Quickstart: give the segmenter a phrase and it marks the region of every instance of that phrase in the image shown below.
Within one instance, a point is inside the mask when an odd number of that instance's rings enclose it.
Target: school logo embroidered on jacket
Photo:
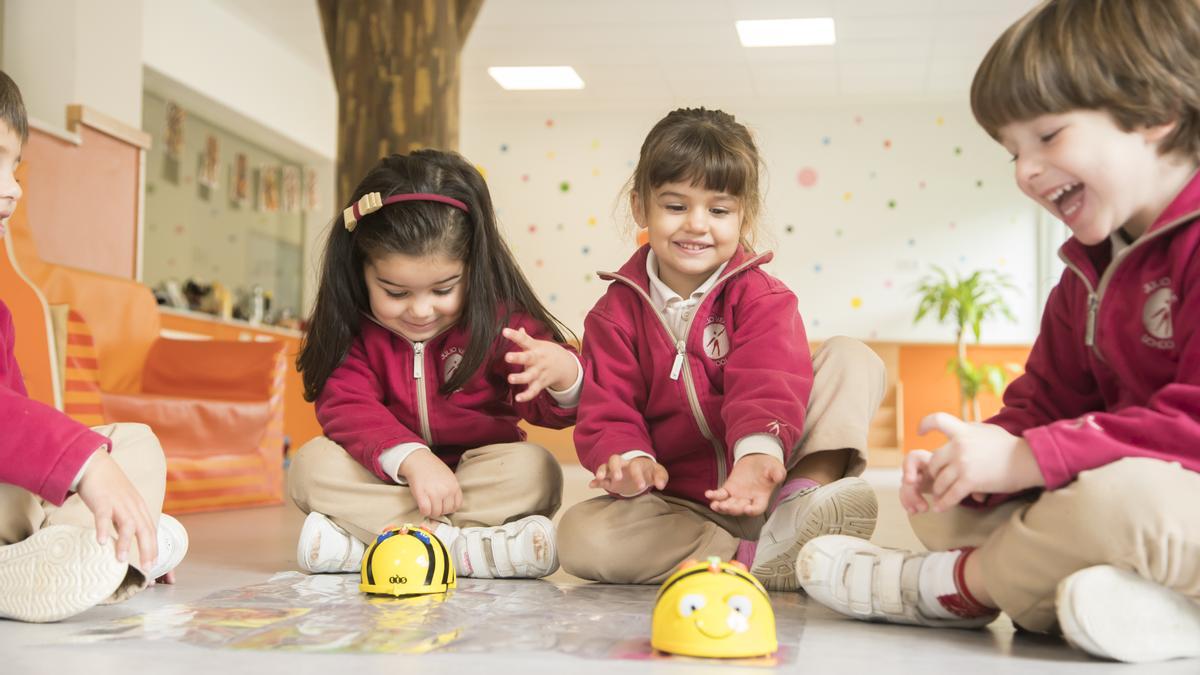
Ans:
[[[712,361],[722,362],[728,355],[730,350],[728,333],[725,324],[719,321],[715,321],[705,326],[702,345],[705,353]]]
[[[1142,319],[1146,333],[1142,337],[1143,344],[1154,348],[1167,350],[1175,347],[1173,336],[1173,305],[1179,299],[1171,287],[1171,280],[1168,276],[1143,285],[1144,292],[1148,294],[1143,307]]]
[[[453,351],[444,361],[443,371],[444,375],[443,381],[449,381],[463,360],[463,354]]]

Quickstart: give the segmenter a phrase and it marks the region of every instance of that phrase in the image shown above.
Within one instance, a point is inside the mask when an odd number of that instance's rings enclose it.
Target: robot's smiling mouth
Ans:
[[[705,630],[704,625],[702,621],[696,621],[695,624],[696,630],[709,639],[718,640],[724,639],[732,635],[734,631],[731,629],[724,632],[715,634]]]

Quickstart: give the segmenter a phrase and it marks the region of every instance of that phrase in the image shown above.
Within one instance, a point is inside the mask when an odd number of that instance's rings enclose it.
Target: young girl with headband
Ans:
[[[562,471],[546,449],[526,442],[518,420],[558,429],[574,424],[583,370],[557,319],[537,299],[500,234],[487,186],[478,171],[457,153],[423,150],[384,158],[360,183],[343,215],[332,227],[326,246],[317,298],[298,364],[324,433],[296,451],[289,473],[289,494],[307,515],[296,551],[300,568],[313,573],[357,572],[366,544],[390,524],[423,523],[449,547],[460,577],[545,577],[558,567],[552,516],[561,503]]]

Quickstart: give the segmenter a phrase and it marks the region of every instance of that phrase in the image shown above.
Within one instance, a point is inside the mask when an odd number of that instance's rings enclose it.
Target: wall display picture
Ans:
[[[200,186],[209,190],[215,190],[219,188],[218,172],[220,161],[220,142],[216,136],[211,134],[206,137],[205,148],[201,156],[199,169],[197,173],[197,182]]]
[[[304,210],[307,212],[312,212],[320,209],[320,204],[318,186],[318,177],[317,173],[314,169],[306,167],[303,171],[304,195]]]
[[[299,168],[294,166],[284,166],[282,169],[282,204],[284,213],[297,213],[300,209],[300,177]]]
[[[280,188],[279,167],[267,166],[260,168],[259,210],[268,213],[278,212],[280,208]]]
[[[239,205],[243,205],[248,201],[250,194],[250,188],[249,165],[247,157],[244,153],[238,153],[235,158],[233,169],[231,196],[233,202]]]

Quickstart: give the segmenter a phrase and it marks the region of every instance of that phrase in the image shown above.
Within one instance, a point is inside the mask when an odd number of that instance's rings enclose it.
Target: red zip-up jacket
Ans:
[[[59,506],[68,495],[71,484],[87,460],[98,448],[109,449],[109,439],[52,407],[29,398],[14,353],[15,331],[10,311],[0,300],[0,482],[21,487]]]
[[[563,428],[575,422],[575,410],[559,407],[545,390],[531,401],[519,403],[512,398],[527,385],[509,385],[507,375],[520,371],[522,366],[505,362],[504,354],[521,349],[505,338],[498,337],[479,371],[462,388],[445,397],[438,391],[461,361],[470,337],[459,324],[424,342],[414,343],[365,316],[346,358],[329,377],[315,403],[317,417],[326,436],[343,447],[353,457],[387,483],[393,480],[378,466],[380,453],[403,443],[422,443],[453,468],[466,450],[491,444],[523,441],[527,434],[517,426],[520,418],[543,427]],[[552,334],[543,325],[522,312],[511,316],[507,325],[540,340],[553,340]]]
[[[1200,471],[1200,287],[1200,173],[1186,185],[1143,236],[1113,258],[1110,241],[1088,247],[1073,238],[1061,247],[1060,256],[1068,267],[1047,302],[1039,334],[1022,375],[1004,393],[1004,408],[988,421],[1027,439],[1050,490],[1066,485],[1080,473],[1131,456],[1178,462],[1191,471]]]
[[[798,444],[802,434],[813,378],[812,361],[794,293],[759,267],[771,259],[770,252],[756,256],[738,251],[714,286],[703,296],[689,321],[686,340],[675,341],[663,316],[652,305],[646,263],[649,246],[643,246],[617,273],[600,275],[613,282],[585,319],[584,351],[585,377],[574,440],[582,465],[594,472],[612,456],[635,450],[647,452],[666,468],[670,476],[664,493],[704,503],[703,491],[723,485],[733,460],[732,449],[738,440],[753,434],[770,433],[779,438],[786,458]]]

